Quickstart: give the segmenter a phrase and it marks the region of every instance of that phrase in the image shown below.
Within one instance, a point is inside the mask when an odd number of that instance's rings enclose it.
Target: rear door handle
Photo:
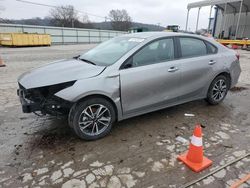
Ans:
[[[177,67],[170,67],[168,70],[168,72],[175,72],[179,70]]]
[[[214,60],[210,60],[209,63],[209,65],[212,65],[216,63],[216,61]]]

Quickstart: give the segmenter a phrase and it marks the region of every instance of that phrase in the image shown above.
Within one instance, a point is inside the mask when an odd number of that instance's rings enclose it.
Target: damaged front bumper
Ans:
[[[73,104],[70,102],[62,99],[54,95],[57,92],[62,89],[65,85],[56,85],[44,87],[29,89],[25,89],[20,83],[19,85],[19,89],[17,90],[17,94],[19,97],[22,108],[23,113],[41,112],[43,114],[48,114],[58,116],[56,115],[61,115],[68,114],[69,110]],[[66,86],[68,86],[67,83]]]
[[[20,89],[17,90],[17,96],[18,94],[19,98],[22,108],[23,113],[29,113],[39,111],[41,111],[41,107],[38,103],[34,103],[29,100],[25,98],[24,94],[24,90]]]

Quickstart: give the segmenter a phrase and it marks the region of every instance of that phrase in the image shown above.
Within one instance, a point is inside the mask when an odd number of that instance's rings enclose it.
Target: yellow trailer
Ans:
[[[245,45],[249,46],[250,44],[250,40],[243,40],[245,39],[241,40],[229,40],[221,39],[217,39],[218,42],[224,45],[230,45],[228,44],[233,45],[233,44],[236,45],[240,45],[244,46]]]
[[[51,44],[51,39],[50,35],[46,34],[39,34],[13,33],[0,33],[0,45],[5,46],[50,46]]]

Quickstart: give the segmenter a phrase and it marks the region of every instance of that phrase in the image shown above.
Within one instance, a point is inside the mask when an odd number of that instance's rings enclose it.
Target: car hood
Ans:
[[[18,78],[18,82],[24,87],[28,89],[46,86],[62,83],[76,80],[88,78],[96,76],[102,72],[105,68],[106,67],[93,65],[79,60],[73,59],[69,60],[61,60],[35,69],[27,72],[23,74]]]

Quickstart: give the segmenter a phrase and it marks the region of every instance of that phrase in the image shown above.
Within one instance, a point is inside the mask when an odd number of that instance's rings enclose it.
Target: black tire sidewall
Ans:
[[[221,103],[223,101],[227,94],[229,89],[229,81],[226,76],[222,75],[221,75],[219,76],[218,76],[214,79],[210,85],[207,95],[207,102],[212,105],[215,105]],[[214,100],[212,96],[213,95],[212,90],[215,84],[218,80],[221,80],[219,79],[223,79],[225,82],[227,86],[226,94],[224,96],[221,100],[217,101]]]
[[[111,130],[116,118],[115,117],[115,111],[113,106],[108,100],[101,98],[90,98],[81,102],[76,105],[74,111],[72,111],[72,124],[71,124],[74,131],[81,139],[86,140],[95,140],[103,137],[110,133]],[[101,104],[105,106],[109,109],[111,115],[111,119],[110,124],[101,134],[93,136],[88,135],[83,133],[80,129],[78,123],[79,117],[84,109],[88,106],[93,104]]]
[[[70,128],[73,128],[73,116],[75,113],[76,105],[78,104],[74,104],[71,108],[68,115],[68,124]]]

